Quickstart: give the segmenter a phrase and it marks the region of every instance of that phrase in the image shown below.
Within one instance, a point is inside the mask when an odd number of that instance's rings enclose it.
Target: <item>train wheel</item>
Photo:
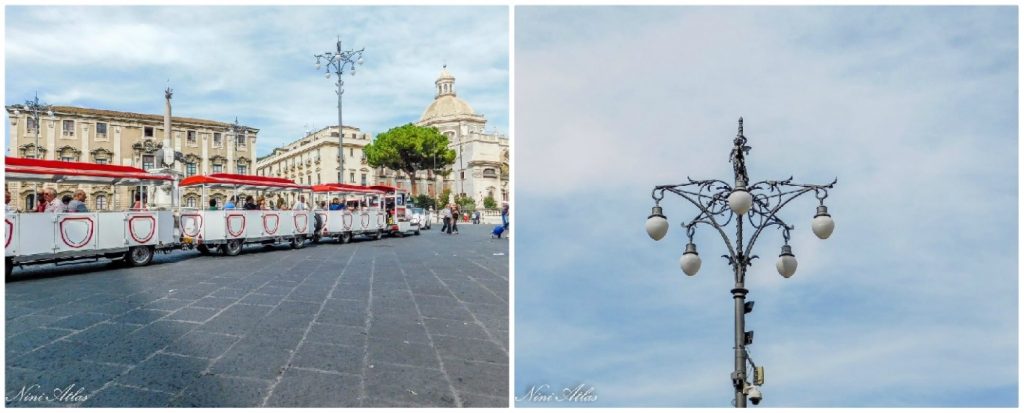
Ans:
[[[9,280],[11,276],[13,271],[13,266],[14,266],[13,262],[11,258],[6,258],[5,261],[5,278]]]
[[[241,252],[242,248],[242,244],[240,240],[236,239],[228,240],[221,248],[224,255],[231,256],[236,256]]]
[[[381,229],[380,231],[379,229],[375,237],[376,240],[380,240],[383,239],[384,235],[384,231]]]
[[[315,243],[319,243],[321,239],[321,237],[319,233],[314,233],[312,237],[312,242]]]
[[[351,243],[352,241],[353,236],[351,232],[344,232],[339,238],[340,242],[344,244]]]
[[[209,255],[210,251],[209,247],[204,244],[199,244],[196,248],[201,255]]]
[[[305,243],[305,237],[302,235],[297,235],[292,239],[291,243],[291,247],[295,249],[299,249],[304,247]]]
[[[134,246],[129,249],[125,256],[125,261],[132,266],[138,267],[139,266],[144,266],[150,264],[154,255],[154,251],[152,247],[146,246]]]

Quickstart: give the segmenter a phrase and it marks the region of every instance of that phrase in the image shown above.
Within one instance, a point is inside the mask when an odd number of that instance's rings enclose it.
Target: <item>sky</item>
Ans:
[[[766,229],[754,246],[755,260],[747,275],[748,298],[757,303],[746,324],[756,335],[749,354],[767,370],[761,407],[936,406],[1016,406],[1018,401],[1018,31],[1016,7],[726,7],[516,7],[515,152],[515,393],[520,400],[534,386],[556,391],[581,384],[593,387],[596,402],[519,402],[518,406],[731,406],[733,349],[732,280],[721,237],[701,227],[694,238],[704,265],[695,277],[684,276],[677,263],[687,239],[679,224],[697,214],[693,206],[670,194],[661,203],[672,226],[664,240],[653,242],[642,229],[652,206],[652,187],[695,179],[733,179],[728,155],[740,115],[752,150],[746,160],[752,180],[793,178],[798,183],[838,183],[825,202],[837,225],[831,239],[820,241],[809,230],[817,201],[808,195],[785,206],[780,215],[795,227],[791,244],[799,264],[795,276],[784,280],[773,267],[783,241],[780,232]]]
[[[487,129],[508,134],[509,104],[508,7],[258,7],[254,6],[188,7],[57,7],[7,6],[6,11],[4,104],[11,105],[31,99],[36,91],[44,103],[154,114],[163,114],[163,88],[174,88],[173,115],[231,122],[237,117],[241,124],[258,128],[257,154],[261,156],[304,135],[305,131],[337,124],[337,100],[333,82],[314,68],[314,54],[333,51],[339,35],[344,50],[365,48],[364,63],[353,76],[346,74],[342,121],[374,135],[403,124],[417,121],[434,97],[435,82],[444,64],[456,78],[456,94],[488,119]]]

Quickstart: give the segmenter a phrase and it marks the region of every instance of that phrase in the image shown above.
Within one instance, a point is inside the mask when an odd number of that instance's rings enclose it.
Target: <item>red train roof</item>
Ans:
[[[106,184],[120,184],[124,185],[133,184],[160,183],[174,180],[171,175],[149,173],[142,169],[128,166],[99,164],[80,162],[72,162],[11,157],[5,157],[5,178],[10,181],[43,181],[67,183]]]
[[[378,194],[382,194],[383,191],[369,187],[351,184],[330,183],[326,184],[318,185],[313,185],[312,188],[314,192],[344,192],[359,193]]]
[[[179,186],[194,186],[203,185],[217,187],[236,187],[256,189],[269,189],[307,190],[311,187],[297,184],[290,180],[282,178],[269,177],[252,175],[245,175],[221,173],[217,173],[209,175],[197,175],[186,178],[180,182]]]

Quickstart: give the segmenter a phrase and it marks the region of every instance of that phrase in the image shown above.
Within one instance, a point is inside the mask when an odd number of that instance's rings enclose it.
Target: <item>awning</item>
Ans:
[[[10,157],[5,157],[5,179],[9,181],[38,181],[58,183],[102,184],[111,185],[138,185],[161,184],[175,179],[170,175],[149,173],[142,169],[128,166],[37,159]]]
[[[378,189],[374,189],[370,187],[349,184],[329,183],[330,184],[314,185],[312,187],[312,191],[317,192],[328,193],[332,192],[345,193],[370,194],[383,194],[384,192]]]
[[[209,175],[197,175],[186,178],[181,181],[179,185],[183,187],[190,186],[208,186],[214,188],[262,189],[260,190],[280,191],[284,190],[291,191],[302,191],[309,190],[311,187],[296,184],[292,181],[284,178],[280,178],[251,175],[245,175],[221,173],[217,173]]]

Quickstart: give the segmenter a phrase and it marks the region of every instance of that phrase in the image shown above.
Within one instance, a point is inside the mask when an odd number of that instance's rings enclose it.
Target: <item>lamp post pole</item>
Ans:
[[[314,55],[315,61],[315,67],[318,71],[322,64],[326,65],[325,72],[325,78],[330,79],[332,74],[337,75],[337,80],[335,84],[338,101],[337,105],[338,111],[338,133],[339,137],[338,164],[338,183],[344,183],[343,177],[344,167],[343,145],[344,135],[343,129],[342,100],[344,92],[344,85],[343,76],[346,68],[350,69],[350,74],[355,76],[356,72],[355,66],[363,64],[362,56],[365,49],[342,51],[340,36],[336,43],[336,47],[335,51],[328,51],[322,54],[318,54]]]
[[[236,115],[234,123],[230,125],[232,132],[232,136],[234,148],[235,165],[236,167],[234,173],[239,173],[239,165],[238,160],[240,156],[239,153],[239,136],[241,136],[243,140],[247,139],[246,132],[246,128],[242,127],[239,123],[237,116]],[[246,175],[251,174],[246,164]],[[231,172],[229,168],[229,173]]]
[[[751,149],[743,132],[743,119],[739,118],[738,130],[730,156],[734,174],[733,184],[720,180],[695,180],[687,178],[687,183],[655,186],[651,193],[655,204],[645,226],[649,236],[658,241],[667,233],[669,224],[659,205],[666,192],[678,195],[695,206],[699,212],[691,221],[680,224],[686,231],[689,240],[680,259],[681,269],[690,277],[698,272],[701,264],[693,238],[698,223],[709,226],[718,231],[729,253],[723,256],[733,268],[734,282],[731,291],[734,302],[734,370],[730,376],[735,393],[734,407],[746,407],[748,398],[755,405],[760,403],[762,396],[759,387],[763,382],[763,368],[754,364],[747,350],[753,339],[753,331],[745,330],[745,314],[752,312],[754,301],[746,302],[748,291],[745,287],[746,270],[758,256],[750,253],[763,229],[774,227],[781,229],[784,241],[776,267],[781,276],[788,278],[795,273],[797,264],[789,243],[792,227],[778,216],[779,210],[795,198],[813,192],[820,203],[811,225],[813,233],[822,240],[828,238],[834,230],[834,223],[824,203],[830,189],[836,184],[837,180],[825,185],[792,183],[793,178],[761,181],[750,185],[745,161],[745,157]],[[735,217],[735,238],[731,241],[725,230]],[[754,383],[748,382],[747,366],[748,362],[754,371]],[[753,231],[744,246],[744,231],[745,225]]]
[[[33,100],[26,100],[23,106],[31,115],[35,123],[35,138],[33,159],[40,159],[40,135],[41,125],[40,112],[45,110],[48,116],[52,118],[53,116],[52,107],[44,103],[40,104],[38,97],[38,93],[36,93]],[[34,190],[33,199],[37,205],[38,203],[38,184],[36,184]],[[15,115],[17,115],[19,111],[15,110]]]

